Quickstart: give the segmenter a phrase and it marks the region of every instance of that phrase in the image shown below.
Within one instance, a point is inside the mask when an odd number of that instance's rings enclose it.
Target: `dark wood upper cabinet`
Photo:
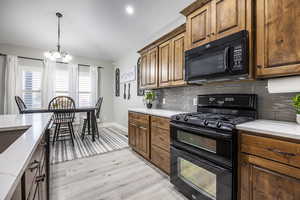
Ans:
[[[186,49],[187,50],[203,45],[207,43],[246,29],[250,31],[252,22],[252,8],[251,6],[252,4],[250,0],[210,0],[212,1],[204,0],[198,0],[185,9],[180,13],[184,14],[187,18],[187,22]],[[246,9],[249,11],[247,16]]]
[[[185,84],[184,77],[184,61],[185,39],[185,34],[186,26],[187,25],[183,24],[169,33],[161,37],[161,38],[139,51],[141,55],[141,68],[139,76],[140,76],[140,84],[141,88],[148,89],[153,89],[163,87],[177,86]]]
[[[185,83],[184,78],[184,57],[185,37],[185,33],[182,33],[164,43],[159,46],[159,87],[177,86],[186,84]]]
[[[173,39],[172,40],[171,56],[172,70],[171,69],[172,77],[172,85],[175,86],[180,85],[184,85],[185,83],[184,79],[185,73],[184,61],[185,57],[185,52],[184,54],[185,48],[185,33],[181,33]]]
[[[145,53],[141,55],[141,68],[139,76],[140,76],[140,87],[142,88],[146,86],[147,84],[147,69],[148,57],[147,53]]]
[[[202,45],[209,42],[210,41],[211,27],[211,3],[208,3],[191,14],[187,16],[187,20],[186,24],[187,28],[187,36],[186,40],[187,46],[186,44],[187,49],[191,49]]]
[[[256,21],[257,27],[256,34],[256,43],[257,49],[256,53],[257,61],[257,76],[262,77],[273,77],[300,74],[300,42],[298,42],[300,33],[300,5],[298,0],[260,0],[256,2]]]
[[[240,31],[246,29],[246,0],[213,0],[212,3],[212,35],[213,39],[219,39],[223,37]]]
[[[141,68],[139,76],[140,76],[140,88],[145,89],[157,88],[157,82],[158,62],[158,48],[153,48],[153,49],[145,51],[141,53]]]
[[[158,48],[154,48],[150,50],[148,54],[148,64],[147,83],[147,87],[150,88],[156,88],[157,86],[157,79],[158,61]]]
[[[171,61],[171,41],[167,41],[159,46],[159,86],[169,86],[172,79],[171,74],[172,76],[171,70],[172,66],[170,65],[172,64]]]

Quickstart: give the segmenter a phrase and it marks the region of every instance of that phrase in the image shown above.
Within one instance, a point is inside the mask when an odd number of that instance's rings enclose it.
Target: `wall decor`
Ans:
[[[123,83],[134,81],[136,80],[136,66],[132,66],[134,67],[130,67],[126,72],[122,73],[120,79],[122,84]]]
[[[123,98],[126,99],[126,82],[124,85],[124,91]]]
[[[129,100],[131,97],[131,90],[130,92],[131,88],[131,84],[129,82],[128,84],[128,93],[127,97],[128,95],[127,99]]]
[[[137,96],[144,96],[144,90],[140,88],[140,80],[139,73],[140,75],[139,71],[140,73],[141,61],[141,57],[140,57],[137,62]]]
[[[120,70],[118,67],[115,72],[115,96],[118,97],[120,96]]]

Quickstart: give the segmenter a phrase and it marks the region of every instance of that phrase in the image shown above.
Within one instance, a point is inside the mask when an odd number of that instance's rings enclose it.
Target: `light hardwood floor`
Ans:
[[[129,149],[124,149],[122,150],[108,153],[88,158],[71,161],[51,166],[51,183],[50,190],[51,200],[186,200],[173,186],[169,181],[168,177],[161,173],[154,167],[149,164]]]

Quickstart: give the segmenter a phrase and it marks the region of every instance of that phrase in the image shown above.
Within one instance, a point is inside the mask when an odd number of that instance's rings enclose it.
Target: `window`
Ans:
[[[69,73],[68,68],[65,64],[61,64],[57,63],[56,65],[55,84],[55,95],[58,96],[69,96]]]
[[[79,93],[78,95],[79,97],[79,106],[90,106],[91,104],[91,82],[90,67],[86,66],[82,66],[80,65],[78,66],[79,74],[79,85],[78,89]]]
[[[41,108],[41,89],[42,71],[42,67],[22,66],[22,93],[23,99],[25,103],[28,108]]]

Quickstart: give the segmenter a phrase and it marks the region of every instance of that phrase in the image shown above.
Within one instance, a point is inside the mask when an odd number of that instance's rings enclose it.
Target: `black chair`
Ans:
[[[97,120],[98,119],[100,118],[100,114],[103,100],[103,97],[100,97],[97,102],[95,107],[96,107],[95,117],[96,121],[91,123],[95,123],[96,132],[99,138],[99,132]],[[84,118],[83,122],[83,126],[81,136],[82,139],[84,139],[86,131],[86,128],[90,129],[89,123],[88,120],[89,120],[88,118]],[[91,117],[90,118],[91,120]]]
[[[53,112],[53,118],[52,116],[53,123],[55,126],[55,131],[53,137],[53,146],[55,141],[59,141],[58,138],[64,138],[60,140],[64,140],[69,136],[72,142],[72,143],[74,147],[74,140],[75,136],[73,127],[73,123],[75,119],[75,110],[76,108],[74,100],[72,98],[65,96],[58,96],[51,100],[49,104],[48,108],[50,112]],[[67,129],[62,129],[62,128],[66,128]]]
[[[24,112],[27,108],[24,102],[21,97],[17,96],[15,96],[15,101],[18,107],[19,111],[20,114],[24,114]]]

